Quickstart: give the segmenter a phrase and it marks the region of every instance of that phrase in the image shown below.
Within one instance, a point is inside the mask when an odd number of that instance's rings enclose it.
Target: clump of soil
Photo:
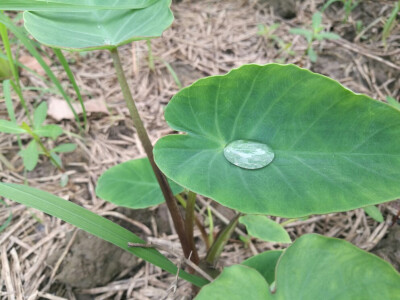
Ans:
[[[75,288],[87,288],[104,285],[113,280],[116,275],[120,273],[122,269],[131,268],[135,267],[139,262],[138,258],[114,245],[96,237],[83,231],[79,231],[76,236],[75,240],[68,254],[61,264],[61,270],[56,276],[56,281],[63,283]],[[53,266],[63,251],[62,249],[48,258],[47,263]]]

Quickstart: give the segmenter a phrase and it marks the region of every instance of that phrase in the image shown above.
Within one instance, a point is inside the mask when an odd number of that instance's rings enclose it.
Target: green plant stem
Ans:
[[[84,125],[84,129],[88,128],[87,127],[87,114],[79,88],[77,84],[74,76],[65,57],[60,49],[54,48],[53,49],[53,50],[63,67],[70,81],[71,82],[76,93],[81,106],[82,110]]]
[[[189,242],[193,252],[192,251],[193,262],[197,264],[199,263],[199,259],[197,251],[195,246],[194,237],[193,230],[194,232],[194,217],[195,207],[196,197],[196,193],[189,191],[188,194],[188,199],[186,207],[185,222],[185,229],[188,242]]]
[[[229,223],[218,235],[215,240],[208,252],[206,257],[205,260],[210,266],[214,266],[220,255],[221,254],[224,247],[234,231],[237,225],[239,218],[241,215],[239,212]]]
[[[207,251],[210,247],[210,244],[208,236],[206,231],[202,223],[199,219],[197,215],[195,215],[194,220],[196,224],[196,225],[199,229],[203,240],[205,243]],[[183,197],[179,194],[175,195],[175,196],[178,201],[182,206],[182,207],[186,209],[186,202]]]
[[[192,250],[186,236],[184,225],[184,221],[178,207],[171,189],[166,178],[159,169],[155,163],[153,155],[153,147],[143,124],[129,88],[121,63],[117,48],[110,49],[110,51],[114,64],[118,79],[120,85],[128,108],[135,127],[137,131],[139,138],[146,153],[161,189],[175,226],[185,257],[188,258],[193,251]]]

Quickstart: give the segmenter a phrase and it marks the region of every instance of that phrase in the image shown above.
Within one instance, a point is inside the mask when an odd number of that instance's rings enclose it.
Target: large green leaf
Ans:
[[[128,242],[141,243],[145,242],[131,232],[103,217],[97,215],[82,207],[43,191],[26,186],[6,183],[0,183],[0,195],[20,203],[34,208],[61,219],[119,247],[171,273],[176,274],[177,270],[176,266],[156,250],[147,248],[128,248]],[[180,277],[198,286],[203,286],[207,281],[196,276],[180,271]]]
[[[18,10],[41,11],[51,11],[78,12],[108,9],[138,9],[147,7],[160,0],[116,0],[112,1],[96,0],[3,0],[0,4],[0,10]]]
[[[169,27],[173,20],[173,16],[169,7],[171,0],[159,0],[153,4],[142,9],[118,10],[95,10],[88,12],[34,12],[28,11],[24,12],[25,27],[32,36],[40,42],[53,47],[74,50],[81,50],[110,49],[132,41],[146,39],[160,36],[165,29]]]
[[[151,166],[150,161],[146,158],[131,160],[117,165],[104,172],[99,179],[96,188],[96,194],[101,198],[117,205],[137,209],[150,207],[164,202],[164,198],[161,190]],[[169,181],[171,187],[174,195],[178,194],[184,190],[182,187],[173,182]]]
[[[313,214],[320,214],[348,210],[392,200],[400,197],[400,186],[398,182],[400,168],[400,111],[363,95],[355,94],[342,86],[336,81],[293,65],[270,64],[265,66],[246,65],[223,76],[216,76],[200,80],[177,93],[165,109],[165,118],[173,129],[186,132],[188,134],[166,136],[156,143],[154,151],[156,163],[167,176],[182,186],[211,198],[224,205],[246,213],[257,213],[287,217],[298,217]],[[250,170],[233,165],[224,156],[224,147],[235,140],[246,140],[266,144],[275,154],[272,162],[262,168]]]
[[[261,274],[257,277],[254,269],[239,265],[233,266],[224,270],[216,280],[203,288],[196,299],[200,300],[207,299],[232,299],[245,300],[250,299],[261,300],[274,299],[278,300],[297,299],[347,299],[400,299],[400,274],[387,262],[371,254],[359,249],[350,243],[337,239],[329,238],[314,234],[300,236],[281,256],[276,267],[276,279],[274,287],[269,288],[264,278],[264,283],[260,280]],[[269,293],[267,289],[273,289],[274,293]],[[260,293],[264,288],[264,294]],[[265,256],[269,261],[269,256]]]
[[[259,239],[266,241],[282,243],[291,243],[290,237],[286,230],[279,224],[275,222],[267,217],[262,215],[246,215],[239,218],[239,222],[245,225],[247,230],[248,234]]]

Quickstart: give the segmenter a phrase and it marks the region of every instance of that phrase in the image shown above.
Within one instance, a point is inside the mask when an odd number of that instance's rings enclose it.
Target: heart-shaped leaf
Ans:
[[[58,48],[63,48],[71,50],[82,50],[111,49],[121,45],[132,41],[152,38],[160,36],[165,29],[169,27],[173,20],[173,16],[170,9],[170,0],[159,0],[151,5],[141,9],[134,9],[94,10],[87,12],[34,12],[26,11],[24,15],[25,27],[32,36],[40,42],[47,45]]]
[[[225,269],[217,279],[203,288],[195,299],[201,300],[206,299],[233,299],[242,300],[253,299],[258,300],[317,299],[399,299],[400,275],[392,266],[385,261],[371,254],[364,251],[345,241],[313,234],[308,234],[297,239],[280,257],[277,264],[275,284],[269,287],[264,278],[255,274],[256,270],[240,265],[236,265]],[[270,257],[266,254],[265,259],[269,261]],[[268,292],[270,288],[274,293]]]
[[[291,243],[291,239],[285,229],[279,224],[273,221],[267,217],[262,215],[246,215],[239,218],[239,222],[245,225],[248,233],[252,236],[265,241],[275,242],[282,243]]]
[[[102,174],[98,181],[96,189],[96,193],[100,198],[113,203],[119,206],[129,207],[134,209],[145,208],[163,203],[164,199],[161,190],[148,159],[146,158],[129,161],[119,164],[109,169]],[[171,181],[169,181],[172,190],[175,195],[183,191],[182,187]]]
[[[165,136],[156,143],[154,153],[156,162],[166,176],[188,189],[211,198],[224,205],[246,213],[256,213],[286,217],[299,217],[312,214],[322,214],[353,209],[392,200],[400,197],[400,187],[398,180],[400,173],[400,117],[400,111],[363,95],[355,94],[335,81],[326,77],[292,65],[269,64],[264,66],[246,65],[225,75],[202,79],[177,93],[165,109],[165,119],[173,129],[186,132],[187,134]],[[264,167],[256,169],[248,169],[234,165],[224,157],[224,148],[235,140],[246,140],[267,145],[274,153],[274,159]],[[255,146],[252,150],[257,155],[263,150]],[[237,155],[250,156],[254,154],[237,151]],[[271,156],[259,155],[267,158]]]

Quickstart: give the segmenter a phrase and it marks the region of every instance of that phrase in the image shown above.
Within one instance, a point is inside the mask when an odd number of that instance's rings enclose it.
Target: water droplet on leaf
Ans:
[[[253,141],[243,140],[235,140],[228,144],[224,149],[224,155],[227,160],[234,165],[246,169],[257,169],[262,168],[266,166],[271,163],[274,158],[274,153],[270,147],[263,143]]]

